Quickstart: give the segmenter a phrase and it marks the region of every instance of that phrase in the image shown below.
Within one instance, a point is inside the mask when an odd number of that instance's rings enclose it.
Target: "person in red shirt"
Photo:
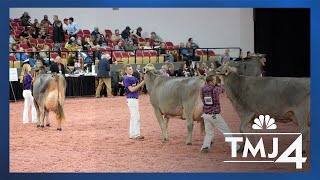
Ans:
[[[209,150],[214,134],[213,127],[215,127],[222,133],[231,133],[231,132],[228,126],[220,114],[221,110],[220,104],[219,95],[224,92],[224,82],[222,78],[221,81],[221,85],[217,84],[215,75],[210,75],[206,77],[206,79],[207,84],[203,87],[201,88],[200,95],[203,102],[203,114],[202,116],[204,120],[205,128],[205,136],[203,144],[201,148],[201,152],[207,153]],[[224,134],[225,137],[232,137],[232,135],[228,134]],[[237,145],[237,150],[239,150],[241,146]]]

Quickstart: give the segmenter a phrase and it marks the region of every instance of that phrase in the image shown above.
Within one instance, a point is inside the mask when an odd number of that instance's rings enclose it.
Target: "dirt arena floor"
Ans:
[[[65,112],[67,119],[62,126],[62,132],[56,130],[55,113],[50,113],[50,118],[51,127],[42,129],[31,123],[22,124],[23,101],[10,103],[10,172],[298,172],[310,172],[310,150],[308,149],[306,154],[307,160],[302,170],[297,170],[294,163],[225,163],[226,160],[267,160],[260,158],[241,158],[242,154],[238,154],[238,158],[231,158],[231,150],[221,133],[215,130],[214,144],[208,154],[201,153],[200,149],[203,140],[199,123],[195,123],[193,134],[193,144],[189,146],[185,144],[186,136],[186,121],[176,118],[170,119],[168,133],[169,142],[164,145],[161,141],[161,130],[153,112],[148,95],[140,95],[141,134],[145,136],[145,141],[136,141],[128,138],[129,120],[129,112],[125,97],[107,98],[96,99],[92,97],[84,98],[68,98],[65,102]],[[233,109],[230,101],[223,94],[221,98],[222,115],[233,132],[239,132],[240,119]],[[277,132],[298,132],[297,127],[292,123],[278,124]],[[288,147],[296,139],[287,136],[279,139],[279,153]],[[264,137],[265,147],[272,147],[271,137]]]

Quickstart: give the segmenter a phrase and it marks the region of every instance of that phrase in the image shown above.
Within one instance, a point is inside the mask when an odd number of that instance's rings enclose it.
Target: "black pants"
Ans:
[[[113,87],[113,94],[114,96],[118,96],[119,90],[120,92],[120,96],[123,96],[125,92],[124,86],[123,86],[119,84],[114,84]]]

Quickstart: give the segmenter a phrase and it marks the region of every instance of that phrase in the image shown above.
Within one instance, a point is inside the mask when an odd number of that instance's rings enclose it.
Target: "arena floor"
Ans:
[[[225,143],[223,135],[215,130],[215,141],[211,150],[207,155],[200,152],[203,138],[200,132],[199,123],[195,123],[193,134],[193,144],[189,146],[185,145],[186,135],[186,121],[175,118],[170,120],[168,134],[169,142],[163,145],[161,141],[161,130],[153,112],[148,95],[140,95],[141,134],[145,136],[145,141],[135,141],[128,138],[129,118],[129,112],[125,97],[107,98],[68,98],[65,102],[65,112],[67,120],[62,126],[62,131],[56,131],[55,113],[50,113],[51,127],[38,128],[33,124],[22,124],[23,101],[10,103],[10,172],[294,172],[299,171],[306,172],[310,171],[310,149],[303,155],[308,158],[302,170],[296,170],[294,163],[224,163],[225,160],[232,160],[229,144]],[[230,101],[223,94],[221,98],[222,115],[233,132],[239,132],[240,119],[233,109]],[[292,123],[278,124],[277,132],[298,132],[297,127]],[[283,149],[293,142],[294,138],[285,138],[279,141],[279,149]],[[271,140],[268,144],[267,139],[265,145],[271,147]],[[239,157],[235,160],[244,160]]]

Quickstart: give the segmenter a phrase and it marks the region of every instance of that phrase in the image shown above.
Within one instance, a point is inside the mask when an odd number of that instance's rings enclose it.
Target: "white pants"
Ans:
[[[25,100],[24,99],[24,104],[23,119],[23,123],[27,123],[29,122],[29,118],[28,116],[30,107],[31,105],[32,113],[32,123],[36,123],[37,121],[37,115],[34,103],[33,98],[31,91],[32,90],[23,90],[23,96]]]
[[[211,142],[213,138],[214,134],[214,127],[215,127],[222,133],[231,133],[231,132],[228,126],[220,114],[216,114],[216,118],[215,119],[211,116],[213,115],[203,114],[202,116],[204,120],[205,128],[206,135],[205,136],[203,144],[201,148],[202,149],[207,147],[210,148]],[[232,135],[230,134],[224,134],[225,137],[232,137]],[[241,146],[237,145],[237,149],[241,148],[239,147]],[[231,143],[229,143],[230,145],[231,147]]]
[[[131,138],[135,138],[139,136],[140,136],[140,122],[139,105],[139,100],[137,99],[132,99],[128,98],[127,100],[128,108],[129,106],[130,115],[130,119],[129,136]]]

